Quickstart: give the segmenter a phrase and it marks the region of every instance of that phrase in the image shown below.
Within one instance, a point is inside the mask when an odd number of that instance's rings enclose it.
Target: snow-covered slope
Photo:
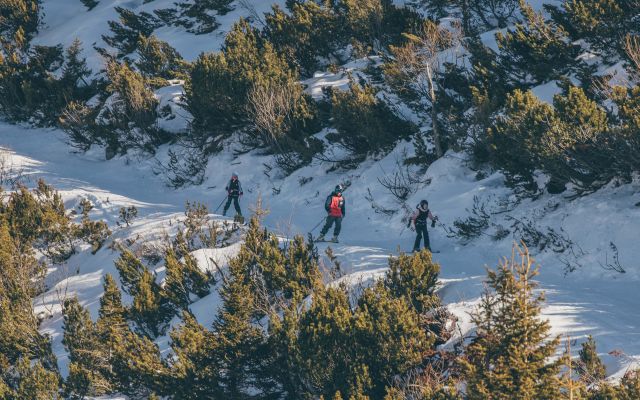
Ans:
[[[150,238],[173,230],[187,200],[204,202],[213,211],[224,197],[223,187],[232,170],[240,175],[245,191],[242,207],[246,208],[261,196],[270,213],[265,220],[267,226],[284,237],[306,233],[323,218],[323,199],[336,183],[349,180],[353,183],[346,192],[347,212],[340,244],[332,245],[349,281],[364,282],[383,272],[390,254],[412,249],[413,236],[404,226],[400,214],[391,217],[375,213],[368,198],[371,194],[379,206],[393,207],[393,199],[378,182],[378,178],[393,173],[397,158],[407,144],[403,144],[382,160],[368,162],[348,173],[327,173],[328,165],[317,162],[284,179],[269,177],[264,165],[270,159],[250,154],[234,159],[227,153],[211,160],[204,185],[171,191],[153,171],[153,161],[124,157],[103,161],[88,154],[71,154],[61,132],[0,125],[0,146],[9,152],[15,170],[20,170],[31,183],[41,176],[59,189],[68,205],[73,206],[83,197],[88,197],[96,205],[95,216],[105,219],[114,229],[114,238],[141,237]],[[493,223],[508,226],[506,221],[531,219],[540,230],[550,227],[575,243],[580,252],[557,254],[549,250],[539,252],[537,259],[542,265],[540,282],[548,297],[544,315],[551,320],[554,333],[581,340],[589,333],[595,337],[602,353],[616,351],[617,356],[603,355],[611,373],[622,373],[640,360],[640,341],[636,339],[640,326],[640,297],[637,293],[640,271],[635,261],[640,257],[640,250],[634,243],[640,218],[637,183],[605,188],[594,194],[572,201],[549,195],[535,201],[517,202],[511,192],[504,187],[502,175],[496,173],[478,181],[476,172],[466,168],[461,155],[451,153],[430,167],[422,177],[427,182],[408,202],[413,205],[421,198],[428,198],[432,209],[449,230],[455,218],[466,218],[475,198],[486,199],[488,209],[509,203],[508,211],[491,218]],[[431,229],[432,246],[441,252],[434,257],[442,266],[442,297],[457,316],[463,333],[471,329],[467,313],[476,303],[482,291],[486,266],[494,266],[499,257],[510,254],[513,236],[496,241],[489,236],[494,228],[467,244],[448,237],[444,228]],[[106,247],[95,255],[85,252],[72,257],[67,264],[51,271],[48,280],[50,290],[34,301],[35,312],[50,315],[42,325],[43,331],[51,334],[62,372],[66,374],[66,357],[62,344],[60,300],[63,296],[76,294],[96,318],[101,288],[101,277],[106,273],[118,274],[112,263],[118,253]],[[220,300],[215,292],[191,306],[199,321],[208,327],[212,321]],[[119,206],[135,205],[141,212],[130,228],[116,228]],[[628,271],[623,274],[606,271],[600,266],[611,261],[610,241],[618,246],[621,265]],[[237,250],[237,246],[221,250],[201,250],[196,256],[205,263],[213,255],[218,264]],[[566,276],[564,265],[568,259],[578,268]],[[163,350],[168,348],[168,339],[163,338],[158,341]],[[313,179],[301,186],[302,178]]]
[[[77,0],[43,0],[41,6],[44,16],[42,25],[32,44],[53,46],[62,43],[66,48],[77,38],[84,43],[84,54],[87,58],[88,66],[97,74],[104,66],[104,61],[93,47],[110,48],[102,39],[102,35],[110,36],[108,21],[119,21],[115,7],[127,8],[137,13],[146,12],[153,15],[154,10],[175,8],[175,0],[157,0],[149,2],[142,0],[101,0],[95,8],[88,10]],[[236,1],[231,5],[233,11],[223,16],[215,17],[220,27],[209,34],[195,35],[187,32],[184,28],[164,25],[153,32],[158,38],[167,42],[177,50],[186,60],[192,61],[202,52],[218,51],[223,42],[226,34],[240,17],[247,18],[254,18],[270,11],[273,4],[284,5],[284,0],[274,0],[270,1]]]
[[[640,283],[640,248],[636,245],[640,214],[639,182],[619,186],[611,185],[595,193],[572,201],[558,195],[520,201],[505,186],[500,173],[482,177],[465,166],[464,155],[450,153],[430,167],[420,178],[424,183],[408,200],[410,208],[425,197],[444,225],[430,230],[436,259],[442,266],[440,295],[458,317],[462,334],[472,329],[468,315],[482,293],[486,266],[493,267],[500,257],[510,254],[516,228],[530,227],[547,234],[551,228],[567,250],[563,253],[552,252],[553,243],[543,251],[532,249],[542,267],[539,280],[548,297],[544,315],[551,320],[554,333],[582,341],[589,334],[594,336],[611,374],[621,375],[627,368],[640,364],[640,297],[637,288]],[[323,199],[336,184],[350,179],[352,184],[346,192],[347,210],[340,244],[332,245],[346,275],[342,279],[354,282],[366,282],[384,271],[389,254],[411,250],[414,238],[402,220],[402,212],[390,217],[375,211],[370,200],[387,209],[399,206],[377,180],[396,172],[396,162],[410,145],[403,143],[382,160],[369,160],[356,169],[345,172],[329,172],[331,165],[317,161],[284,179],[267,167],[273,160],[249,153],[234,159],[230,150],[210,159],[203,185],[177,190],[169,189],[157,172],[157,160],[130,155],[105,161],[101,148],[82,154],[71,154],[63,133],[55,130],[34,129],[0,124],[0,147],[8,153],[15,172],[22,172],[30,185],[40,176],[60,190],[68,207],[73,207],[85,196],[95,205],[92,217],[106,220],[114,231],[114,240],[138,237],[149,239],[174,232],[187,200],[205,203],[213,213],[224,198],[224,186],[232,171],[240,175],[245,191],[242,207],[246,209],[261,197],[270,212],[264,223],[283,237],[307,233],[324,218]],[[112,262],[119,254],[106,246],[94,256],[87,251],[73,256],[65,265],[52,268],[47,279],[49,290],[33,302],[36,313],[45,317],[41,330],[51,335],[63,376],[67,374],[67,358],[63,347],[60,302],[64,296],[76,295],[96,318],[104,273],[118,274]],[[116,5],[140,12],[171,7],[175,0],[103,0],[90,12],[76,0],[43,0],[44,22],[33,44],[68,46],[77,37],[83,41],[89,67],[98,74],[104,63],[93,47],[106,47],[101,35],[108,34],[108,20],[117,20]],[[194,35],[175,27],[160,27],[155,34],[175,47],[187,60],[194,60],[201,52],[218,50],[230,26],[240,17],[260,15],[278,1],[234,2],[235,11],[218,18],[221,28],[207,35]],[[467,218],[475,200],[493,214],[489,228],[476,239],[466,243],[447,236],[455,220]],[[310,94],[320,96],[322,86],[349,87],[346,74],[321,72],[306,82]],[[203,325],[210,326],[220,301],[216,291],[192,305],[192,312]],[[205,268],[210,256],[220,265],[237,251],[238,245],[219,250],[206,249],[194,254]],[[160,101],[178,114],[176,107],[182,86],[176,85],[158,90]],[[140,215],[128,229],[116,227],[120,207],[136,205]],[[534,89],[536,95],[549,103],[559,88],[554,81]],[[161,121],[162,127],[172,132],[185,129],[187,117]],[[609,272],[602,267],[616,262],[611,244],[618,248],[619,264],[627,273]],[[497,50],[494,30],[481,35],[484,43]],[[491,237],[501,227],[511,232],[497,242]],[[360,60],[343,67],[347,70],[360,68]],[[167,337],[157,340],[162,349],[168,349]],[[532,2],[537,10],[548,0]],[[566,275],[567,264],[576,270]],[[162,148],[158,157],[167,152]]]

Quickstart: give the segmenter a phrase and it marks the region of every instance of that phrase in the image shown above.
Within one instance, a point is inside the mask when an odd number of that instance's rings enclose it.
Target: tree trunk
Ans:
[[[438,116],[436,105],[436,96],[432,73],[430,64],[426,66],[427,75],[429,86],[429,95],[432,103],[431,110],[432,128],[432,132],[436,154],[439,159],[443,154],[439,130],[437,124],[437,114]]]

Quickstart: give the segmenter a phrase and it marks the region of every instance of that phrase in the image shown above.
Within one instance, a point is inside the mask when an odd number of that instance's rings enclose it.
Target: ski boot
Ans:
[[[316,238],[315,241],[317,242],[321,242],[325,241],[325,237],[324,234],[322,234]]]
[[[338,238],[337,236],[333,236],[333,237],[330,241],[333,243],[339,243]]]

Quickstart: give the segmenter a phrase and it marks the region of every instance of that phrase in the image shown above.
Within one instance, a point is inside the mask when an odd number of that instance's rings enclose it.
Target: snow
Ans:
[[[532,89],[533,94],[535,95],[542,101],[552,105],[554,96],[558,94],[562,93],[562,88],[558,87],[557,81],[552,81],[541,85],[537,86]]]
[[[143,11],[153,15],[153,10],[174,8],[176,0],[157,0],[145,3],[144,0],[100,0],[99,4],[90,11],[80,4],[75,3],[70,8],[69,3],[73,0],[43,0],[41,6],[44,17],[37,36],[31,41],[35,45],[44,45],[53,46],[62,43],[66,49],[78,37],[83,43],[83,54],[87,59],[89,68],[96,74],[103,68],[105,61],[93,47],[110,48],[102,39],[103,35],[111,35],[107,22],[119,20],[115,7],[127,8],[139,13]],[[220,25],[218,29],[208,34],[196,35],[187,32],[183,27],[163,26],[155,30],[154,34],[160,39],[166,41],[173,47],[188,61],[193,61],[203,52],[218,51],[223,43],[225,35],[240,18],[249,18],[255,20],[271,10],[272,4],[278,4],[284,8],[285,0],[252,2],[235,1],[231,6],[235,10],[223,16],[215,16]],[[264,21],[258,20],[253,24],[261,25]]]
[[[160,115],[158,122],[158,128],[173,133],[181,133],[186,132],[192,119],[190,113],[183,108],[184,103],[183,99],[184,93],[184,82],[177,80],[175,81],[169,81],[169,86],[163,87],[155,91],[156,98],[160,101],[157,108]]]

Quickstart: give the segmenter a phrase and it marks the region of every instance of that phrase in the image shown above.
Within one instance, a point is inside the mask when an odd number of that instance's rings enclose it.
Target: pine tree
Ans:
[[[524,87],[533,86],[543,83],[567,73],[570,67],[574,65],[578,52],[567,39],[567,34],[562,27],[557,25],[553,22],[546,22],[542,13],[536,13],[530,5],[523,0],[520,0],[520,9],[525,18],[525,22],[516,24],[514,30],[509,30],[504,34],[497,32],[496,37],[500,52],[499,58],[501,67],[507,72],[509,78],[515,87]]]
[[[186,309],[191,302],[191,292],[199,297],[205,297],[209,292],[209,277],[201,271],[195,259],[188,253],[184,252],[184,261],[179,261],[175,249],[168,249],[165,256],[166,278],[164,288],[167,297],[174,305],[178,309]]]
[[[131,317],[136,323],[140,331],[148,337],[155,338],[163,332],[164,325],[172,315],[170,308],[162,294],[161,289],[155,281],[154,277],[150,271],[145,268],[135,290],[133,302],[129,311]]]
[[[95,120],[101,141],[106,145],[106,157],[110,158],[131,148],[136,148],[153,154],[157,146],[168,140],[168,134],[157,127],[158,109],[158,101],[152,89],[150,81],[145,78],[126,63],[120,63],[110,58],[107,64],[106,73],[108,80],[107,92],[111,95]]]
[[[103,289],[104,293],[100,300],[99,317],[97,321],[97,329],[103,343],[111,341],[113,336],[121,334],[128,329],[126,318],[126,310],[122,303],[122,298],[121,293],[114,278],[108,273],[104,278]]]
[[[222,361],[219,357],[224,355],[217,351],[218,342],[215,334],[201,326],[190,313],[183,312],[183,324],[171,332],[171,347],[175,355],[175,360],[172,366],[172,372],[175,383],[168,388],[169,393],[181,399],[224,398],[224,390],[221,384],[221,374]]]
[[[111,354],[111,369],[116,388],[120,392],[136,398],[147,398],[153,394],[160,392],[168,374],[167,366],[161,356],[158,346],[146,337],[138,335],[127,328],[117,335],[112,336],[108,344]]]
[[[269,362],[264,351],[265,338],[263,330],[254,324],[253,316],[256,312],[256,306],[251,288],[246,282],[245,273],[245,266],[240,259],[232,259],[229,264],[229,274],[220,291],[220,295],[223,300],[223,304],[213,324],[213,329],[218,343],[216,347],[217,357],[221,362],[220,366],[221,372],[220,381],[224,388],[225,397],[232,398],[241,398],[252,385],[262,370],[262,366]]]
[[[141,396],[147,396],[159,390],[160,383],[166,375],[166,365],[161,358],[158,347],[146,337],[139,336],[130,330],[126,319],[127,311],[123,305],[120,291],[112,275],[106,274],[104,284],[104,293],[100,301],[99,319],[96,323],[96,329],[105,353],[108,365],[108,370],[105,374],[116,391],[130,395]]]
[[[300,71],[303,76],[309,76],[322,65],[319,60],[320,57],[328,58],[331,54],[345,43],[344,27],[339,23],[338,17],[331,7],[307,1],[290,5],[290,14],[281,9],[276,5],[271,13],[266,15],[265,20],[266,26],[264,32],[267,39],[273,44],[274,48],[279,54],[283,55],[291,67]]]
[[[186,73],[186,63],[178,52],[166,42],[158,39],[154,34],[148,37],[140,36],[137,52],[139,57],[136,66],[145,77],[158,77],[166,79],[174,79],[180,77]]]
[[[333,91],[331,99],[331,113],[334,125],[337,130],[337,135],[329,135],[328,138],[339,142],[357,156],[361,156],[382,151],[388,148],[400,138],[408,137],[415,132],[415,126],[411,123],[401,119],[392,112],[385,103],[378,100],[375,96],[375,90],[370,86],[361,87],[352,82],[349,92]]]
[[[610,59],[615,56],[624,55],[624,37],[628,34],[638,34],[637,16],[640,12],[640,4],[634,1],[616,0],[567,0],[562,2],[561,8],[551,5],[544,6],[551,12],[552,17],[570,33],[573,40],[584,39],[589,45],[591,50]]]
[[[382,398],[386,392],[386,388],[395,376],[402,376],[411,370],[421,365],[424,353],[432,348],[435,338],[427,336],[425,332],[421,327],[419,314],[412,308],[406,297],[395,297],[381,283],[370,289],[366,289],[358,301],[358,306],[354,315],[354,338],[355,352],[358,356],[360,364],[366,367],[367,380],[361,380],[361,386],[354,393],[352,388],[351,394],[358,398],[358,393],[376,398]]]
[[[339,391],[344,394],[349,393],[353,376],[354,364],[357,360],[354,355],[353,336],[354,328],[351,308],[347,294],[343,288],[328,288],[314,291],[313,301],[309,308],[303,315],[300,322],[299,343],[300,352],[303,356],[303,363],[301,367],[305,373],[304,381],[318,394],[332,395]],[[316,368],[320,364],[324,368]]]
[[[384,284],[394,298],[404,298],[417,313],[421,315],[441,305],[440,301],[435,292],[437,288],[437,281],[440,268],[438,264],[433,262],[431,253],[424,250],[420,252],[412,255],[402,254],[398,258],[393,257],[389,258],[389,270],[385,276],[384,280]]]
[[[523,185],[526,189],[533,190],[537,189],[537,185],[532,180],[533,171],[542,164],[541,157],[543,153],[542,144],[545,137],[553,128],[559,124],[553,108],[549,105],[540,101],[533,93],[516,90],[508,95],[503,114],[496,119],[494,126],[488,131],[489,156],[494,165],[505,170],[508,180],[513,184]]]
[[[589,336],[586,342],[582,343],[580,352],[579,353],[579,362],[576,369],[578,374],[583,381],[589,385],[595,383],[602,381],[606,378],[606,369],[604,364],[598,355],[596,349],[596,343],[592,336]]]
[[[97,0],[81,0],[81,1],[89,11],[99,4],[99,1]]]
[[[291,69],[284,58],[276,53],[272,45],[261,36],[259,32],[245,20],[240,20],[227,35],[221,53],[202,54],[194,63],[185,87],[187,101],[189,110],[193,114],[197,137],[215,146],[217,141],[239,127],[246,127],[250,122],[247,112],[249,94],[255,87],[268,88],[285,87],[297,85],[297,72]],[[294,97],[294,126],[304,127],[306,121],[313,117],[308,110],[310,106],[309,100],[300,89]],[[216,137],[216,141],[211,142],[207,137]]]
[[[345,9],[345,19],[351,33],[355,38],[372,47],[375,41],[382,41],[382,28],[385,9],[384,10],[383,0],[344,0],[342,3]]]
[[[108,88],[109,92],[118,96],[120,102],[110,110],[112,117],[110,122],[122,129],[129,127],[131,123],[138,127],[143,129],[150,128],[157,118],[157,114],[156,109],[158,102],[154,95],[153,91],[147,86],[143,77],[126,64],[120,64],[113,61],[108,63],[107,68],[107,73],[110,83]],[[145,143],[132,143],[141,146]],[[156,139],[152,135],[151,140]]]
[[[108,45],[119,50],[119,56],[124,56],[133,52],[137,49],[139,41],[138,40],[140,36],[146,37],[150,36],[159,25],[159,20],[149,13],[143,12],[137,14],[132,10],[122,7],[117,6],[115,9],[119,16],[119,21],[108,21],[109,26],[113,36],[102,35],[102,38]]]
[[[91,92],[90,84],[86,80],[91,74],[91,70],[87,67],[86,58],[82,57],[82,43],[77,37],[66,51],[65,63],[62,69],[62,76],[60,79],[61,85],[65,88],[67,97],[66,101],[79,100],[84,100],[87,94]]]
[[[69,375],[65,383],[65,393],[73,397],[82,398],[89,395],[98,396],[110,392],[112,388],[112,384],[103,373],[109,370],[108,358],[99,339],[95,325],[91,319],[88,311],[80,305],[77,298],[66,299],[63,305],[64,326],[63,324],[64,335],[62,343],[69,354]]]
[[[123,289],[126,293],[135,296],[140,285],[140,283],[147,269],[137,257],[128,249],[122,249],[120,256],[115,262],[115,265],[119,273]]]
[[[39,362],[33,364],[27,359],[22,359],[18,364],[16,372],[20,378],[18,387],[13,398],[19,399],[47,400],[60,398],[59,389],[60,378],[57,373],[47,369]]]
[[[540,400],[561,398],[559,376],[561,361],[550,361],[549,358],[555,354],[560,339],[551,337],[549,321],[539,319],[542,302],[545,300],[543,294],[534,295],[536,284],[532,279],[538,274],[538,268],[530,257],[527,248],[514,246],[512,257],[501,261],[496,271],[488,270],[488,285],[493,291],[484,293],[479,307],[471,317],[477,328],[477,335],[466,349],[461,365],[466,384],[467,397],[471,400],[482,399]]]

